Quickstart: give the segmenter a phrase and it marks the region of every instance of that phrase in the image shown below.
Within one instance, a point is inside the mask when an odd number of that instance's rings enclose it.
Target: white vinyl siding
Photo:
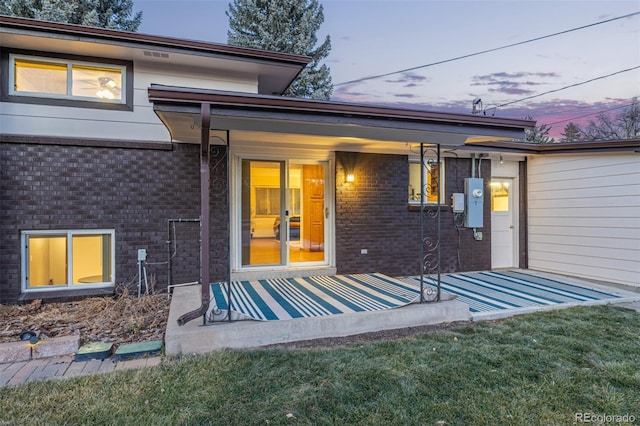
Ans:
[[[631,153],[617,154],[603,154],[543,156],[532,158],[528,163],[528,244],[530,268],[640,287],[640,155]]]
[[[257,93],[258,82],[249,78],[233,77],[226,75],[212,75],[212,70],[196,70],[182,69],[173,64],[163,67],[156,63],[139,62],[134,62],[134,75],[133,80],[134,88],[133,111],[103,110],[86,108],[5,102],[0,104],[0,128],[4,134],[73,138],[107,139],[156,142],[171,141],[168,131],[153,110],[153,106],[148,100],[148,88],[153,84]]]

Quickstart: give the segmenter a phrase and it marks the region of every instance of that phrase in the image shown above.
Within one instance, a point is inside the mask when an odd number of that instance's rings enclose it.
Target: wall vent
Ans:
[[[146,51],[146,50],[142,52],[144,52],[144,56],[154,57],[161,58],[169,58],[169,54],[167,53],[155,51]]]

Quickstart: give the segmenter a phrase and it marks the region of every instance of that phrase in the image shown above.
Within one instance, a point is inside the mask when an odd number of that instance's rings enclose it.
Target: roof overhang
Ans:
[[[490,151],[545,155],[554,154],[599,153],[626,152],[640,153],[640,139],[627,139],[623,140],[582,141],[540,144],[503,141],[498,141],[487,143],[478,143],[476,146],[484,148]]]
[[[290,144],[323,146],[341,150],[391,152],[406,150],[406,144],[423,143],[452,147],[501,140],[523,139],[525,129],[535,126],[535,121],[509,119],[461,114],[456,114],[366,105],[220,91],[153,85],[148,90],[150,100],[154,105],[154,110],[168,129],[174,142],[200,143],[200,104],[209,104],[211,108],[211,129],[216,130],[230,130],[234,139],[249,143]]]
[[[218,75],[241,76],[258,81],[258,92],[268,94],[281,94],[312,59],[305,56],[266,51],[214,43],[150,35],[138,33],[13,17],[0,15],[0,47],[53,53],[116,59],[153,63],[163,66],[172,66],[179,63],[181,67],[197,69],[212,70]]]

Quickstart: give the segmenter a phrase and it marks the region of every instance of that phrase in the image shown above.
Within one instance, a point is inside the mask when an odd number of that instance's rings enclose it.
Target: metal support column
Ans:
[[[226,166],[226,192],[227,214],[227,219],[226,223],[227,227],[227,284],[228,316],[228,321],[231,321],[231,311],[232,301],[231,284],[232,286],[231,277],[231,247],[230,243],[231,239],[231,221],[230,217],[231,213],[230,175],[231,171],[230,142],[230,133],[227,129],[226,136],[226,155],[227,159]]]
[[[210,189],[210,140],[209,142],[211,120],[210,105],[204,102],[201,106],[200,122],[201,128],[200,165],[201,213],[200,222],[201,228],[200,232],[201,246],[200,252],[201,268],[200,285],[201,283],[201,306],[197,309],[184,314],[178,318],[177,323],[181,326],[194,319],[201,316],[203,317],[203,323],[206,323],[206,313],[208,309],[210,301],[210,268],[209,264],[210,252],[210,197],[209,193]]]
[[[436,147],[436,161],[425,159],[425,147],[423,142],[420,146],[421,170],[420,217],[420,234],[421,238],[420,255],[420,302],[430,301],[441,301],[441,247],[440,243],[441,235],[441,217],[440,213],[442,197],[441,190],[441,158],[440,143]],[[436,173],[431,172],[431,176],[432,182],[430,186],[437,188],[437,202],[435,208],[426,209],[426,196],[429,190],[426,180],[426,170],[433,169],[434,165],[438,172]],[[426,218],[433,219],[436,221],[435,242],[433,237],[426,234]],[[427,277],[436,289],[434,296],[431,288],[425,289],[425,280]],[[430,297],[426,300],[425,293]],[[436,179],[434,186],[433,179]]]

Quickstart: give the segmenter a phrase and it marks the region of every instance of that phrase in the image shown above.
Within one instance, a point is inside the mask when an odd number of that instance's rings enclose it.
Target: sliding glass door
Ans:
[[[241,267],[276,266],[283,266],[312,263],[325,264],[326,216],[325,189],[326,163],[309,164],[305,162],[242,159],[241,164],[241,204],[240,208],[241,224]]]

